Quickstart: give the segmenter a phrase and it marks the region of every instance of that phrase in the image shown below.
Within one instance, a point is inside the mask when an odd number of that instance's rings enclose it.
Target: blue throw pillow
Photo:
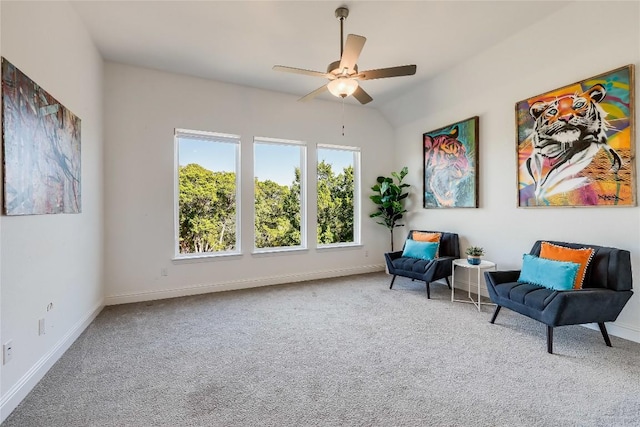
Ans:
[[[426,260],[433,260],[438,249],[439,243],[435,242],[425,242],[415,241],[411,239],[406,239],[405,245],[402,256],[407,257]]]
[[[573,289],[574,282],[578,271],[580,267],[579,263],[558,261],[541,258],[528,254],[524,254],[522,267],[518,282],[528,283],[537,285],[556,290],[569,290]]]

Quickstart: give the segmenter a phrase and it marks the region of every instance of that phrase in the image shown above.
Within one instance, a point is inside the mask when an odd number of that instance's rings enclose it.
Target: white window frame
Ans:
[[[318,188],[317,183],[317,168],[320,161],[320,157],[317,152],[322,149],[346,151],[347,152],[352,152],[354,157],[354,193],[353,197],[354,203],[354,242],[345,242],[326,244],[315,243],[319,249],[355,246],[361,246],[361,151],[360,147],[346,146],[330,144],[317,144],[316,149],[316,188]],[[317,193],[316,198],[317,201]]]
[[[176,128],[174,132],[174,260],[220,257],[238,255],[242,254],[241,241],[241,233],[242,227],[240,222],[241,218],[241,172],[240,168],[241,164],[241,152],[240,148],[241,137],[238,135]],[[236,239],[235,250],[231,251],[225,251],[183,254],[179,250],[180,233],[179,226],[179,138],[187,138],[234,144],[235,148],[236,202]]]
[[[256,147],[258,144],[263,145],[286,145],[295,146],[300,148],[300,173],[301,177],[300,188],[300,245],[294,246],[263,248],[257,248],[255,240],[256,239],[255,232],[256,213],[255,208],[255,185],[252,185],[253,196],[252,200],[253,210],[252,233],[253,237],[253,253],[258,254],[280,252],[286,252],[303,250],[307,250],[307,215],[308,211],[307,206],[307,143],[302,141],[265,137],[254,137],[253,142],[253,162],[254,166],[252,183],[255,183],[256,173],[255,167],[256,163]]]

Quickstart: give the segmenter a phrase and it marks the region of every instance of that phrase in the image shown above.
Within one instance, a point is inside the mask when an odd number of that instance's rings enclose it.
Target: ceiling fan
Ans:
[[[328,83],[302,97],[298,101],[307,101],[323,93],[327,90],[335,96],[343,98],[352,95],[362,104],[367,104],[374,99],[359,85],[358,81],[403,76],[414,75],[416,71],[416,65],[406,65],[358,72],[357,62],[366,41],[365,37],[353,34],[348,35],[345,44],[343,36],[343,24],[349,13],[348,7],[340,7],[335,10],[335,15],[340,21],[340,27],[341,59],[328,65],[326,73],[315,71],[278,65],[273,66],[274,70],[325,78],[330,79]]]

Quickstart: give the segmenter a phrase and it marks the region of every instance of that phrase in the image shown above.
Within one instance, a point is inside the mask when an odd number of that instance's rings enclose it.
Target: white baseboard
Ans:
[[[105,305],[113,305],[179,297],[224,291],[235,290],[266,286],[345,276],[384,271],[385,265],[381,264],[363,266],[334,270],[327,270],[295,274],[266,277],[242,280],[197,285],[188,287],[155,291],[151,291],[114,295],[105,297]]]
[[[38,360],[2,398],[0,401],[0,423],[4,421],[9,415],[53,366],[97,316],[102,310],[104,305],[102,302],[97,305],[84,316],[59,340],[55,346]]]
[[[640,329],[631,325],[619,322],[615,322],[611,323],[606,323],[605,325],[609,335],[614,336],[631,341],[640,343]],[[595,323],[591,324],[583,325],[583,326],[599,331],[599,326]]]

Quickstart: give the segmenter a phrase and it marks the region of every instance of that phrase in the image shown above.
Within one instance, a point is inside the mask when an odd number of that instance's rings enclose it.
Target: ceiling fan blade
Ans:
[[[296,68],[278,65],[273,66],[273,70],[306,75],[317,77],[329,78],[326,73],[310,70]]]
[[[362,36],[352,34],[348,34],[343,51],[340,63],[340,72],[346,68],[347,68],[350,73],[354,70],[354,66],[356,65],[361,52],[366,41],[366,38]]]
[[[414,75],[417,69],[416,65],[403,65],[405,66],[400,66],[380,69],[363,71],[356,76],[357,79],[362,80],[369,80],[383,78],[403,76]]]
[[[298,101],[302,102],[306,102],[328,90],[327,86],[326,84],[311,92],[298,100]]]
[[[361,86],[359,86],[353,94],[354,97],[363,105],[368,103],[372,101],[373,99],[367,92],[363,90]]]

